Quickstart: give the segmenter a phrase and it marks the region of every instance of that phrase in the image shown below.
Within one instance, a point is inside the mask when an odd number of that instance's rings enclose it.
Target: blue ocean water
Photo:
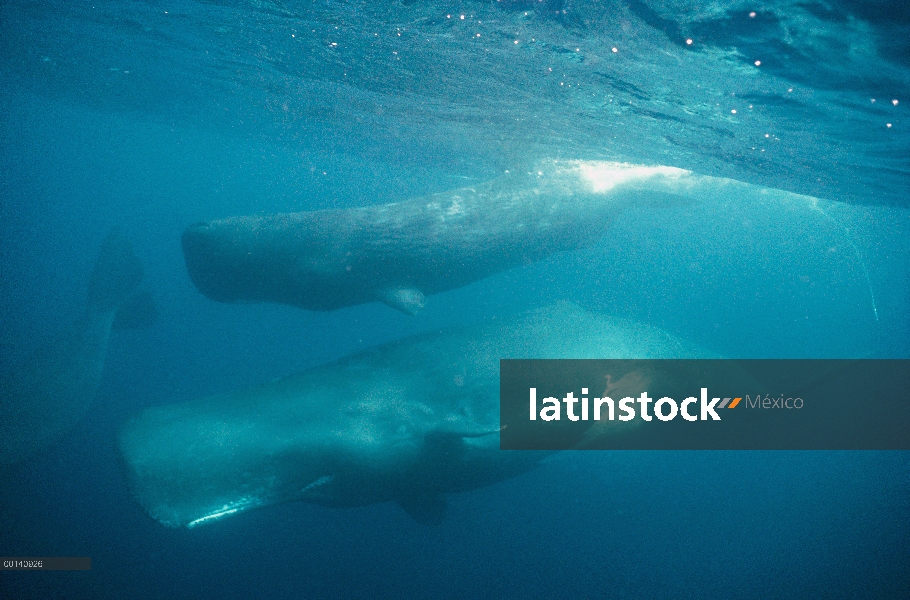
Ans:
[[[906,598],[910,592],[910,456],[896,452],[566,452],[527,475],[449,498],[449,515],[438,528],[419,525],[392,503],[345,510],[297,504],[265,508],[191,530],[167,530],[147,517],[128,491],[115,447],[118,428],[142,408],[226,392],[283,376],[382,342],[568,299],[586,307],[648,323],[727,357],[910,357],[910,44],[910,13],[903,1],[646,2],[637,0],[197,2],[2,2],[0,16],[0,371],[12,369],[84,310],[89,274],[105,233],[115,226],[127,233],[142,261],[161,316],[152,328],[114,332],[95,406],[65,439],[33,461],[3,471],[0,493],[0,554],[11,556],[92,556],[92,572],[0,573],[3,598],[662,597],[835,597]],[[805,205],[723,202],[638,207],[619,218],[596,247],[555,257],[434,296],[416,319],[375,303],[320,314],[283,306],[217,304],[200,295],[186,274],[179,238],[187,224],[230,216],[378,204],[476,183],[547,157],[662,164],[821,198]]]

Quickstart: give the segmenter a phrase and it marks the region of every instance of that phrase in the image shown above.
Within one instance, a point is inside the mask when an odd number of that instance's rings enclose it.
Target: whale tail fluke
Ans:
[[[130,296],[116,311],[112,329],[119,330],[148,328],[154,324],[158,316],[158,310],[151,293],[143,289]]]
[[[101,312],[113,311],[124,305],[135,293],[142,279],[143,271],[140,261],[135,255],[131,244],[124,234],[115,228],[109,234],[104,241],[95,264],[89,283],[89,308]]]
[[[104,367],[112,324],[122,327],[147,325],[154,319],[155,310],[149,294],[137,291],[142,277],[142,268],[129,242],[123,234],[115,230],[104,239],[89,282],[88,309],[85,315],[40,346],[32,356],[9,373],[0,375],[0,465],[19,463],[36,457],[66,436],[91,408]]]

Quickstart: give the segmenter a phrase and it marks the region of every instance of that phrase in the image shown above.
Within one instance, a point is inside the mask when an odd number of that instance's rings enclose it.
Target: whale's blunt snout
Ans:
[[[208,222],[197,222],[187,227],[182,236],[182,243],[185,255],[189,261],[191,256],[195,257],[201,253],[205,252],[208,245],[210,251],[212,243],[211,237],[212,229]]]
[[[182,236],[184,247],[189,243],[195,242],[199,240],[212,230],[212,228],[208,222],[198,222],[188,226],[185,230]]]
[[[212,233],[210,225],[204,222],[201,222],[188,226],[185,230],[182,236],[182,244],[188,269],[195,282],[195,276],[204,267],[204,263],[212,258],[214,252],[216,243],[211,234]]]
[[[187,227],[182,236],[182,243],[187,270],[192,281],[201,292],[211,299],[230,302],[235,299],[218,283],[224,280],[224,272],[225,266],[219,258],[224,254],[222,243],[217,234],[217,229],[207,222],[198,222]]]

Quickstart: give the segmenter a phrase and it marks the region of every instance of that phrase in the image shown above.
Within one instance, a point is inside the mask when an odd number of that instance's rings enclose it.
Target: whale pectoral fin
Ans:
[[[429,526],[439,525],[444,520],[447,507],[445,496],[441,493],[427,492],[422,492],[403,496],[396,499],[397,504],[418,523]]]
[[[426,302],[424,294],[419,290],[415,288],[388,288],[378,293],[378,299],[389,306],[412,316],[416,315],[419,310],[424,307]]]

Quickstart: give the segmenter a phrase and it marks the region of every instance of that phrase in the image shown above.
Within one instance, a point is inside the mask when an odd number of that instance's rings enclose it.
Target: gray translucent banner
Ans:
[[[501,448],[511,450],[609,449],[910,450],[910,360],[856,360],[502,360],[500,366]]]
[[[91,570],[91,557],[2,557],[0,560],[0,570],[8,571],[15,570],[31,570],[35,571],[46,570]]]

